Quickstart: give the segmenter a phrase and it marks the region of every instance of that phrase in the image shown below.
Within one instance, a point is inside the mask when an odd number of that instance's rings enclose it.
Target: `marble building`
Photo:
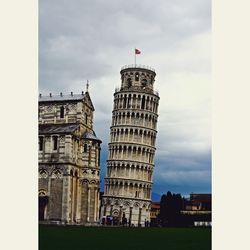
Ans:
[[[154,89],[154,85],[156,73],[152,68],[146,66],[134,65],[129,65],[122,68],[120,72],[121,76],[121,86],[115,90],[114,97],[114,103],[112,115],[112,123],[110,129],[110,133],[109,154],[107,162],[107,171],[105,181],[105,188],[102,202],[101,217],[112,216],[119,225],[124,220],[133,226],[144,226],[146,222],[150,221],[152,178],[154,167],[155,144],[157,129],[159,95]]]
[[[47,223],[86,224],[96,223],[99,219],[99,208],[100,204],[99,199],[100,167],[100,148],[101,140],[97,138],[93,129],[93,116],[94,108],[88,90],[85,93],[64,95],[65,94],[44,96],[39,95],[39,143],[38,147],[39,169],[39,221],[43,221]]]

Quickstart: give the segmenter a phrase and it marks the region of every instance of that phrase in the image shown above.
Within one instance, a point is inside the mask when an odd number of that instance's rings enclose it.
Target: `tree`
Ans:
[[[160,205],[161,205],[160,210],[160,215],[161,225],[164,226],[179,226],[181,223],[181,216],[180,211],[182,210],[183,206],[183,200],[180,194],[172,194],[169,190],[166,195],[162,195]]]

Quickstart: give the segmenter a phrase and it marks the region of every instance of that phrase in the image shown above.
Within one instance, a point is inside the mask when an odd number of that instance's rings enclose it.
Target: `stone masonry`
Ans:
[[[88,92],[80,94],[60,95],[39,96],[39,176],[39,221],[72,224],[91,224],[99,221],[99,194],[100,172],[100,147],[101,141],[97,138],[93,129],[93,116],[94,108]]]
[[[152,185],[152,176],[154,167],[155,143],[157,131],[157,127],[159,97],[158,93],[153,89],[156,74],[153,69],[145,66],[132,65],[121,68],[121,87],[116,89],[114,96],[114,105],[112,115],[112,124],[110,130],[109,154],[107,162],[107,171],[105,181],[105,188],[102,203],[101,216],[111,216],[120,224],[126,218],[130,226],[144,226],[146,221],[150,222],[151,195]]]

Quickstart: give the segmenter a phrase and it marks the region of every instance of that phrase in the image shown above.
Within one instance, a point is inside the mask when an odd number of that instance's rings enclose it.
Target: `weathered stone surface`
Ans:
[[[80,95],[60,96],[39,97],[39,141],[41,145],[39,145],[39,197],[48,197],[39,200],[39,220],[57,221],[61,223],[96,223],[99,218],[97,215],[99,201],[97,200],[99,196],[95,194],[94,189],[99,190],[100,177],[99,173],[100,169],[99,158],[101,141],[95,135],[93,128],[93,116],[94,108],[88,93]],[[85,133],[93,134],[92,138],[85,138]],[[84,151],[85,144],[89,146]],[[90,187],[94,190],[89,192]]]
[[[128,67],[121,70],[121,77],[122,81],[120,89],[116,89],[114,96],[114,102],[110,132],[109,154],[107,164],[107,172],[105,180],[105,188],[102,203],[101,216],[111,215],[118,218],[119,222],[121,221],[121,214],[126,217],[130,224],[144,226],[144,221],[150,221],[151,192],[152,188],[152,175],[154,167],[155,143],[157,131],[158,108],[159,98],[158,93],[155,92],[153,87],[155,76],[154,70],[147,68]]]

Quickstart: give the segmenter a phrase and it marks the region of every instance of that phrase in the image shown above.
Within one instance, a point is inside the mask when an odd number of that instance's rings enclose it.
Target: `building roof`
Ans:
[[[83,134],[83,138],[85,139],[97,141],[102,142],[96,135],[94,131],[92,132],[86,132]]]
[[[78,124],[39,124],[39,134],[49,134],[66,133],[71,133],[75,131],[80,125]]]
[[[39,98],[39,102],[43,102],[60,101],[67,101],[78,100],[82,100],[84,97],[85,95],[82,91],[82,94],[72,94],[74,93],[67,95],[56,95],[42,96],[40,93]]]
[[[211,202],[211,198],[212,198],[211,194],[199,194],[191,193],[190,196],[190,201],[203,202]]]
[[[58,134],[62,133],[63,134],[70,134],[80,127],[80,124],[39,124],[39,134]],[[96,135],[94,131],[92,132],[85,132],[82,137],[83,138],[89,140],[93,140],[102,143],[102,142]]]
[[[151,210],[152,208],[159,209],[160,209],[160,203],[152,203],[151,206]]]
[[[211,211],[197,210],[181,210],[181,214],[197,215],[202,215],[209,214],[213,213]]]

